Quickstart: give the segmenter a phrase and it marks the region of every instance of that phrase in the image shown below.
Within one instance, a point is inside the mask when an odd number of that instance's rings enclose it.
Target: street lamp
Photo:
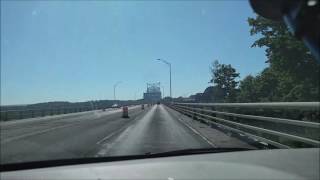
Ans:
[[[121,83],[123,82],[119,81],[115,83],[113,87],[114,89],[114,100],[116,100],[116,87]]]
[[[171,63],[170,63],[165,60],[161,59],[157,59],[157,60],[162,62],[168,65],[169,66],[170,80],[170,96],[172,99],[172,93],[171,80]]]
[[[165,96],[164,90],[164,86],[160,86],[162,87],[162,98],[166,97]]]
[[[95,103],[94,105],[93,101],[89,101],[90,105],[91,105],[91,109],[94,110],[95,110]]]

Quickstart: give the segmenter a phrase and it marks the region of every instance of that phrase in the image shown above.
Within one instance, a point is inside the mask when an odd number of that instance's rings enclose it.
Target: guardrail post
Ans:
[[[198,120],[196,113],[196,112],[197,111],[192,109],[193,115],[193,117],[191,117],[195,120]],[[190,107],[194,108],[196,107],[192,106]]]
[[[206,108],[204,105],[202,108],[201,106],[200,114],[204,115],[208,114],[204,111]],[[205,120],[201,119],[200,118],[200,122],[205,123],[207,123]]]
[[[214,106],[212,107],[211,108],[212,111],[216,111],[216,109]],[[211,113],[211,116],[216,117],[216,113]]]

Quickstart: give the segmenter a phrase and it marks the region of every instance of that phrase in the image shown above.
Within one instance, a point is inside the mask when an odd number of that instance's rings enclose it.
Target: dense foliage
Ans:
[[[231,65],[220,64],[216,60],[211,67],[212,74],[212,78],[210,82],[214,83],[214,87],[219,90],[212,93],[211,100],[215,101],[217,95],[221,95],[221,90],[224,98],[219,102],[257,102],[280,101],[319,101],[319,65],[304,44],[291,35],[285,25],[280,22],[275,22],[258,16],[255,18],[249,18],[248,22],[251,29],[250,31],[251,35],[259,35],[259,38],[253,43],[252,47],[262,47],[266,48],[266,52],[268,67],[257,75],[249,75],[240,81],[235,81],[239,75]]]
[[[239,77],[239,73],[236,72],[236,68],[235,70],[231,65],[221,64],[216,60],[211,66],[212,78],[210,82],[215,84],[214,89],[212,96],[212,99],[216,101],[226,101],[231,102],[235,101],[236,97],[236,88],[239,82],[235,80]]]

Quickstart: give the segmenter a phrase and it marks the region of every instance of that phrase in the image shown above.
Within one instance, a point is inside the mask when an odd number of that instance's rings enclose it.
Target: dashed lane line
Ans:
[[[196,134],[198,135],[209,144],[213,147],[217,148],[215,147],[218,147],[214,144],[207,138],[200,133],[195,129],[189,125],[187,123],[183,122],[181,118],[177,118],[179,121],[185,125]]]

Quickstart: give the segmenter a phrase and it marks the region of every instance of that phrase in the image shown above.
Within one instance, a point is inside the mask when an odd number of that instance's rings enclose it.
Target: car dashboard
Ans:
[[[164,179],[168,180],[181,179],[278,179],[300,179],[319,179],[319,148],[309,148],[307,149],[284,149],[262,150],[254,150],[237,152],[215,153],[177,156],[172,157],[150,158],[131,160],[82,164],[76,165],[68,165],[52,167],[48,167],[10,171],[5,171],[0,174],[1,180],[12,179],[12,180],[29,179],[39,180],[40,179]]]

